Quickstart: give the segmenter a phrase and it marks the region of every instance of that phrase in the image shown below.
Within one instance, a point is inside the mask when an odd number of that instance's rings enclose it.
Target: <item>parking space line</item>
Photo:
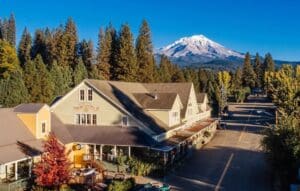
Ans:
[[[231,154],[228,161],[227,162],[225,167],[219,180],[218,183],[215,188],[215,191],[219,191],[221,184],[226,174],[232,160],[234,156],[234,155],[232,152]]]

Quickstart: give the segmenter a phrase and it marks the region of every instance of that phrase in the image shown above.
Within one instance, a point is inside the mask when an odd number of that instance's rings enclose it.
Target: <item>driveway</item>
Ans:
[[[219,190],[236,191],[266,191],[271,190],[271,184],[270,175],[264,152],[262,150],[260,143],[263,137],[262,132],[267,127],[263,125],[274,121],[270,116],[272,104],[266,102],[264,98],[250,97],[249,102],[242,104],[232,104],[228,106],[231,113],[231,117],[224,121],[226,125],[224,129],[218,130],[211,142],[199,150],[195,150],[192,156],[185,161],[184,165],[175,170],[165,177],[164,181],[173,186],[173,190],[194,191],[215,191]],[[268,111],[268,115],[264,114]]]

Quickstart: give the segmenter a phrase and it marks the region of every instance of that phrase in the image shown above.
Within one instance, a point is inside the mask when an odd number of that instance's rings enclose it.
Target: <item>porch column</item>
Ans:
[[[117,147],[118,146],[114,145],[114,156],[117,157]]]
[[[130,159],[131,155],[131,148],[132,147],[128,146],[128,156]]]
[[[103,155],[102,157],[103,153],[103,145],[100,145],[100,159],[102,162],[103,159]]]
[[[18,180],[18,164],[19,163],[15,162],[15,180]]]

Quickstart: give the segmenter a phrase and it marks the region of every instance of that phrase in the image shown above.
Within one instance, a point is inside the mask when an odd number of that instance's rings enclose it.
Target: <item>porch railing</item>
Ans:
[[[23,191],[26,187],[28,178],[24,178],[26,179],[21,179],[13,182],[7,183],[0,183],[0,191]]]

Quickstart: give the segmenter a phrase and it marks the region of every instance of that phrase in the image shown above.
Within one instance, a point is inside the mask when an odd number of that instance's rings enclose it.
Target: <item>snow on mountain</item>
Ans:
[[[184,37],[178,40],[171,44],[159,49],[158,50],[157,54],[161,55],[163,54],[169,57],[172,61],[181,65],[188,65],[194,63],[204,63],[213,61],[218,60],[239,60],[244,58],[244,55],[240,53],[233,50],[227,48],[209,39],[203,35],[195,35],[188,37]]]

